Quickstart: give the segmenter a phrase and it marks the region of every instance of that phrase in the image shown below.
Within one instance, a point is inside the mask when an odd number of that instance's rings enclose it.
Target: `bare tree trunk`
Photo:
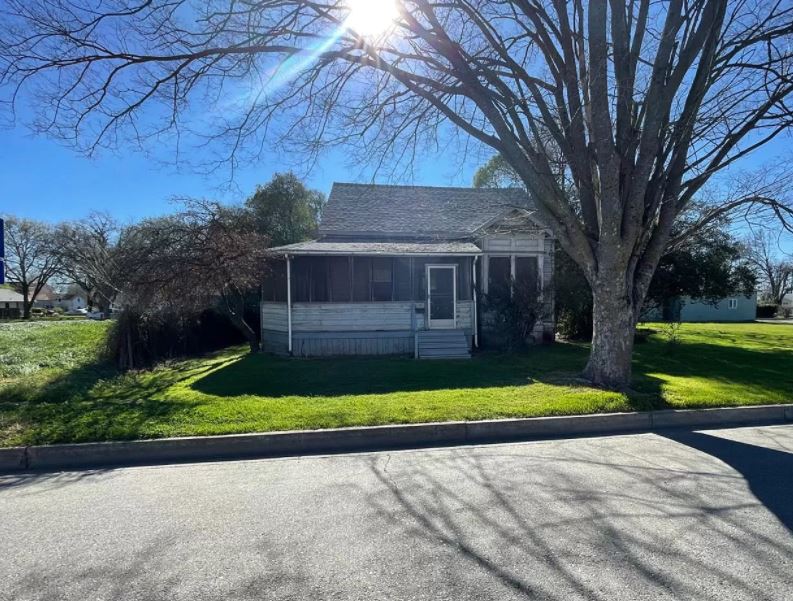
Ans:
[[[258,353],[261,349],[261,345],[258,337],[255,331],[250,326],[245,319],[241,318],[234,314],[230,315],[232,321],[243,334],[248,342],[251,353]]]
[[[629,387],[632,373],[631,363],[638,310],[631,303],[624,286],[599,284],[593,288],[593,335],[590,356],[584,374],[593,384],[611,389],[623,390]]]
[[[22,286],[23,304],[23,319],[31,319],[31,311],[34,301],[30,299],[30,295],[29,290],[27,286]]]

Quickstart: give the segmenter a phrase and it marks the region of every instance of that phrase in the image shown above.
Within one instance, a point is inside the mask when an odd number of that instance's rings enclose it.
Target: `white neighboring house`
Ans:
[[[0,287],[0,319],[9,319],[20,318],[23,314],[23,308],[24,300],[22,295],[9,288]]]
[[[52,309],[59,308],[66,312],[74,311],[87,308],[87,295],[83,292],[78,292],[58,293],[49,286],[45,286],[37,297],[34,306],[46,309]]]

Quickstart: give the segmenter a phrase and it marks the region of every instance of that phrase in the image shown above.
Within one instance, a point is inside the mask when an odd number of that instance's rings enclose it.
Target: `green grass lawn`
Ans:
[[[0,324],[0,446],[365,425],[626,411],[670,407],[701,407],[793,401],[793,326],[777,324],[683,324],[677,344],[669,342],[663,325],[650,326],[656,331],[636,347],[633,390],[627,395],[588,387],[576,377],[586,361],[587,349],[584,345],[558,343],[511,355],[483,353],[471,361],[415,361],[411,359],[281,359],[263,355],[251,356],[238,347],[208,357],[172,363],[149,372],[119,375],[102,356],[107,322],[71,322]]]

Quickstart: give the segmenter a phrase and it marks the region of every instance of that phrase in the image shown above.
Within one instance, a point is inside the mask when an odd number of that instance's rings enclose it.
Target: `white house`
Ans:
[[[19,318],[23,315],[24,300],[22,295],[7,287],[0,287],[0,319],[10,319]]]
[[[554,240],[549,230],[536,220],[530,199],[524,190],[345,184],[335,183],[323,212],[318,239],[271,249],[275,264],[262,290],[261,321],[264,350],[302,356],[376,354],[405,354],[417,357],[469,357],[471,349],[495,334],[488,327],[488,315],[482,313],[480,294],[512,282],[548,287],[552,279]],[[548,318],[537,323],[533,335],[536,341],[553,337],[551,295],[545,296]]]

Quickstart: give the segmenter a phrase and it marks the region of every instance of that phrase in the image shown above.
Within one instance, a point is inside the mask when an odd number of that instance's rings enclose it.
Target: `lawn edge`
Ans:
[[[506,442],[535,439],[646,432],[671,428],[714,427],[786,423],[793,422],[793,405],[775,404],[752,406],[615,413],[474,421],[465,421],[258,433],[195,437],[0,448],[0,473],[136,465],[144,465],[304,455]]]

